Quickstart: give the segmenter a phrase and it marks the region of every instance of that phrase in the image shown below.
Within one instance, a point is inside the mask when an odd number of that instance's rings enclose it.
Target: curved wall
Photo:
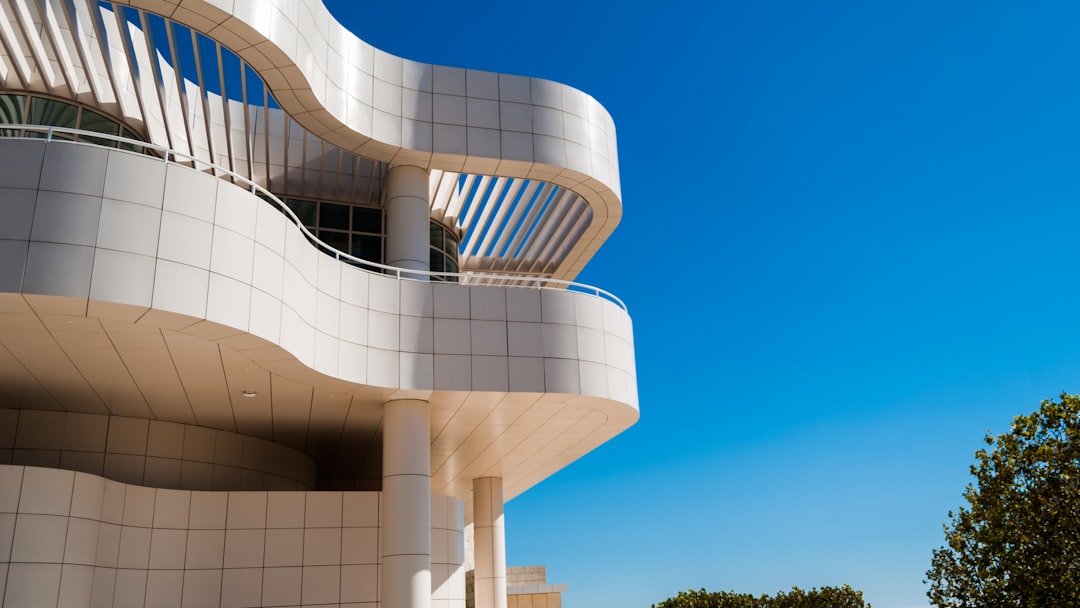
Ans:
[[[222,430],[163,421],[83,413],[24,409],[0,409],[0,463],[58,468],[94,474],[125,483],[168,489],[234,491],[243,490],[311,490],[316,486],[316,464],[303,453],[267,440]]]
[[[593,220],[558,271],[557,278],[576,276],[620,221],[622,210],[615,127],[610,115],[594,98],[572,87],[541,79],[420,63],[386,53],[360,40],[334,19],[320,0],[269,0],[261,3],[242,0],[145,0],[137,5],[206,33],[236,53],[259,73],[283,109],[312,133],[341,148],[376,160],[450,171],[536,179],[569,188],[587,200],[593,212]]]
[[[590,294],[566,291],[417,282],[368,272],[319,253],[282,214],[250,192],[209,174],[144,155],[74,143],[8,139],[0,141],[0,196],[5,202],[5,222],[0,228],[0,292],[47,295],[88,300],[90,315],[100,302],[126,305],[127,318],[182,331],[202,318],[220,327],[221,337],[246,332],[261,339],[254,347],[280,346],[304,366],[342,380],[390,389],[488,391],[580,394],[638,408],[631,323],[626,312],[613,303]]]
[[[379,606],[381,495],[376,492],[208,492],[143,488],[72,471],[0,465],[0,604],[7,608],[78,607],[152,607],[245,608],[261,606]],[[464,607],[463,503],[458,499],[432,495],[432,608]]]
[[[610,115],[594,98],[572,87],[543,79],[419,63],[386,53],[364,42],[337,22],[320,0],[271,0],[263,3],[228,0],[148,0],[138,5],[207,33],[247,60],[270,85],[283,109],[318,135],[344,125],[352,133],[375,140],[367,148],[400,160],[444,160],[450,170],[471,172],[469,165],[482,165],[485,159],[548,174],[576,173],[577,184],[595,180],[618,199],[619,191],[615,129]],[[363,143],[340,132],[336,138],[346,150]]]

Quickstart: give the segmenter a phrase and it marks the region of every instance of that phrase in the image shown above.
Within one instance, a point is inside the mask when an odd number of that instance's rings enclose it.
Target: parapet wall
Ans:
[[[379,606],[379,540],[382,515],[379,492],[216,492],[158,489],[127,484],[84,473],[54,469],[4,465],[0,467],[0,603],[4,608],[75,606],[242,608],[261,606]],[[465,601],[463,558],[463,503],[458,499],[432,495],[432,608],[462,608]]]

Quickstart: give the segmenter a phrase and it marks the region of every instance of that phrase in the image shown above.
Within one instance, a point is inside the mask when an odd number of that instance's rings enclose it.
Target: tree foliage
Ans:
[[[680,592],[677,596],[653,605],[652,608],[872,608],[863,602],[862,593],[844,584],[844,587],[824,587],[807,591],[795,587],[789,592],[780,591],[775,596],[763,595],[756,597],[752,595],[732,592],[709,592],[705,590]]]
[[[968,505],[949,515],[952,521],[944,526],[946,545],[933,552],[932,565],[927,574],[930,583],[929,598],[937,606],[951,608],[998,607],[1003,608],[1080,607],[1080,396],[1062,394],[1059,401],[1043,401],[1039,410],[1029,415],[1016,417],[1009,432],[984,438],[989,448],[976,451],[977,463],[970,468],[975,480],[964,492]]]

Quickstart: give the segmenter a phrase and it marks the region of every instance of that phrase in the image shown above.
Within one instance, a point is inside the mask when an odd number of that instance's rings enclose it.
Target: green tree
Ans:
[[[795,587],[792,591],[787,593],[779,592],[769,603],[770,608],[872,608],[864,602],[861,591],[855,590],[845,584],[843,587],[824,587],[807,591]]]
[[[795,587],[789,592],[779,591],[775,597],[767,595],[757,596],[732,592],[709,592],[704,589],[681,592],[676,596],[653,605],[652,608],[871,608],[869,604],[864,603],[861,592],[846,585],[842,587],[824,587],[807,591]]]
[[[929,598],[936,606],[952,608],[1001,608],[1080,607],[1080,396],[1062,394],[1059,401],[1043,401],[1039,410],[1030,415],[1015,417],[1010,432],[984,438],[989,448],[976,451],[977,463],[970,468],[976,483],[968,485],[964,495],[969,505],[948,516],[953,520],[944,526],[946,545],[933,552],[932,565],[927,574],[930,583]]]

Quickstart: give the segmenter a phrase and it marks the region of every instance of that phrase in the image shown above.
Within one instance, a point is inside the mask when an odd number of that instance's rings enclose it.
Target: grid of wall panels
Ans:
[[[379,606],[379,566],[380,495],[376,492],[207,492],[157,489],[119,483],[83,473],[34,467],[0,466],[0,567],[0,595],[4,606],[197,606],[205,608],[245,608],[259,606]],[[459,499],[432,496],[432,607],[459,608],[464,606],[463,505]]]
[[[99,475],[121,482],[164,488],[196,490],[306,490],[315,487],[316,473],[315,463],[307,455],[272,441],[228,431],[166,421],[85,413],[22,409],[0,409],[0,459],[0,463],[69,469]]]

